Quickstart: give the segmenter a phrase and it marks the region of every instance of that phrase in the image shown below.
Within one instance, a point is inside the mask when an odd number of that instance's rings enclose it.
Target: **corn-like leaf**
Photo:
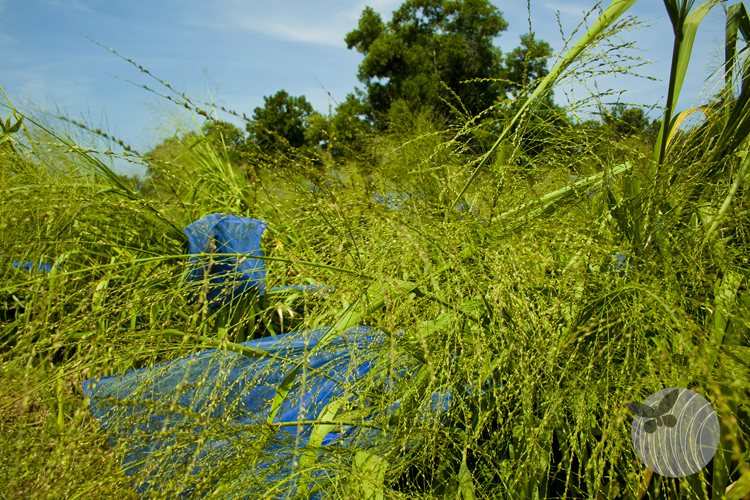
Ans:
[[[665,4],[669,13],[673,26],[675,37],[665,112],[662,127],[663,132],[659,141],[656,145],[655,152],[658,152],[657,162],[658,166],[663,163],[666,152],[667,143],[666,138],[671,135],[671,129],[674,125],[672,121],[672,113],[680,95],[690,60],[693,45],[698,27],[703,19],[720,0],[712,0],[701,5],[688,15],[692,3],[684,0],[665,0]],[[649,183],[653,182],[656,166],[652,163],[649,173]]]
[[[313,427],[307,446],[300,459],[299,466],[301,476],[299,485],[297,491],[297,498],[303,498],[311,478],[311,468],[317,459],[318,453],[317,449],[320,447],[325,435],[332,431],[338,425],[334,423],[319,423]],[[342,400],[334,400],[325,407],[318,418],[318,422],[334,422],[337,414],[344,401]]]
[[[494,151],[502,142],[513,126],[523,114],[528,106],[538,97],[549,90],[553,84],[562,74],[580,55],[589,45],[593,44],[610,25],[619,18],[634,4],[636,0],[614,0],[585,33],[563,57],[538,85],[533,92],[520,108],[516,114],[507,124],[494,144],[484,156],[451,205],[452,210],[460,201],[467,190],[483,169],[487,160]]]
[[[745,40],[750,40],[750,20],[743,2],[736,4],[729,6],[727,10],[725,56],[725,80],[727,88],[731,88],[734,70],[736,50],[737,37],[739,31]]]
[[[286,376],[276,390],[276,391],[267,420],[268,425],[273,423],[280,408],[286,399],[296,376],[302,365],[298,365]]]
[[[368,500],[383,500],[384,496],[384,482],[389,463],[381,457],[362,451],[358,451],[355,455],[353,463],[353,467],[357,474],[357,478],[361,480],[360,485],[359,497]]]
[[[724,500],[739,500],[745,497],[750,491],[750,472],[746,472],[735,482],[729,485],[725,491]]]
[[[692,108],[682,111],[675,116],[673,123],[670,127],[670,131],[666,142],[667,148],[669,146],[679,128],[686,120],[699,111],[703,113],[707,120],[711,121],[712,117],[708,114],[710,113],[708,106],[701,106],[703,107]]]

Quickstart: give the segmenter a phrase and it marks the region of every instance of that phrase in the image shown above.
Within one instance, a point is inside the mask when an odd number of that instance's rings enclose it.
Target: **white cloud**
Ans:
[[[354,3],[340,0],[323,3],[312,3],[308,1],[291,1],[280,3],[271,3],[262,7],[235,0],[229,0],[217,9],[214,3],[209,15],[201,16],[190,14],[186,21],[190,25],[208,27],[218,29],[236,29],[252,31],[280,40],[308,43],[339,47],[345,47],[344,37],[347,33],[356,28],[359,17],[365,6],[369,5],[387,21],[391,16],[391,12],[399,7],[402,0],[379,0]]]

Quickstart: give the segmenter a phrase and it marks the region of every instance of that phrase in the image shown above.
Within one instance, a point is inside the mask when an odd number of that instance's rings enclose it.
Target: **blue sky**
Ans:
[[[84,35],[132,59],[179,90],[199,100],[212,100],[249,117],[255,107],[263,106],[263,98],[283,88],[291,95],[304,95],[317,111],[325,112],[334,104],[321,85],[340,103],[359,83],[355,77],[362,55],[347,49],[343,37],[354,28],[365,5],[370,5],[387,20],[402,0],[269,0],[131,0],[116,2],[105,0],[0,0],[0,84],[18,109],[62,110],[66,115],[111,132],[142,153],[175,130],[168,117],[181,115],[180,109],[122,78],[157,89],[159,84],[107,50],[91,42]],[[625,41],[634,41],[639,50],[630,52],[652,62],[637,71],[658,81],[634,77],[603,75],[587,81],[601,90],[629,90],[620,98],[623,102],[664,106],[673,38],[672,28],[661,0],[639,0],[629,12],[649,25],[621,34]],[[720,65],[724,32],[724,12],[718,5],[705,19],[699,31],[678,109],[689,108],[703,91],[708,76]],[[531,23],[537,37],[549,42],[557,53],[564,47],[557,15],[568,37],[594,3],[580,0],[531,0]],[[506,53],[518,45],[520,35],[529,30],[527,4],[518,0],[493,0],[510,26],[495,42]],[[582,85],[565,85],[556,92],[556,100],[563,105],[572,88],[577,99],[586,96]],[[0,109],[0,117],[9,113]]]

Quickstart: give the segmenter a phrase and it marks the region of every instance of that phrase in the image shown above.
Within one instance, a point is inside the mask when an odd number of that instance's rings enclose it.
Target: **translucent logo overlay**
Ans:
[[[717,450],[720,436],[719,420],[711,404],[698,393],[684,388],[667,388],[656,392],[648,397],[641,403],[629,403],[625,406],[635,415],[632,425],[631,438],[635,452],[646,467],[663,476],[675,478],[684,477],[694,474],[706,466]]]

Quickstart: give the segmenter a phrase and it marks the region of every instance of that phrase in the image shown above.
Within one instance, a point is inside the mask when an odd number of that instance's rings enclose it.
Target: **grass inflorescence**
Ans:
[[[678,130],[681,119],[672,119],[695,30],[710,2],[689,13],[679,1],[665,1],[678,35],[663,126],[653,137],[614,140],[602,129],[580,125],[533,144],[535,129],[550,125],[533,119],[537,100],[558,87],[561,78],[588,78],[593,49],[632,21],[618,21],[633,1],[619,0],[603,11],[548,75],[492,123],[465,116],[453,123],[442,123],[425,110],[396,113],[386,130],[345,162],[295,151],[237,166],[228,161],[227,147],[198,134],[176,145],[172,157],[149,157],[125,148],[127,157],[148,167],[153,174],[148,189],[137,189],[112,171],[101,149],[84,147],[33,117],[20,115],[8,101],[5,108],[17,118],[4,124],[0,153],[0,331],[1,481],[11,496],[29,498],[134,498],[144,476],[128,477],[120,467],[122,450],[112,451],[82,392],[83,381],[151,367],[215,348],[230,361],[264,356],[243,344],[281,334],[325,327],[311,355],[331,349],[339,337],[356,344],[353,326],[367,327],[381,336],[350,362],[367,360],[372,368],[358,378],[338,382],[348,396],[324,408],[318,419],[290,423],[255,422],[239,429],[224,418],[154,402],[152,411],[176,411],[203,427],[154,431],[204,469],[191,483],[185,468],[164,469],[163,484],[149,493],[167,498],[187,487],[192,496],[271,498],[293,489],[301,497],[324,491],[332,498],[639,498],[652,497],[718,498],[728,490],[738,499],[749,491],[747,446],[750,315],[747,176],[748,88],[729,72],[721,99],[704,106],[705,122]],[[687,478],[669,479],[645,470],[632,448],[630,417],[625,405],[667,387],[688,387],[710,400],[722,422],[719,451],[706,469]],[[209,302],[210,280],[194,281],[184,226],[215,212],[269,222],[260,243],[269,293],[250,292],[218,306]],[[280,428],[310,425],[310,441],[293,458],[269,455],[269,446],[292,446]],[[305,385],[321,374],[300,361],[275,388],[279,410],[299,376]],[[361,426],[363,437],[343,447],[323,444],[324,435],[346,425]],[[190,451],[221,440],[236,446],[230,459],[221,461]],[[182,94],[166,97],[209,120],[213,116]],[[745,8],[732,7],[726,26],[748,23]],[[449,393],[444,412],[436,416],[428,408]],[[213,265],[227,255],[209,251],[200,256]],[[300,288],[272,288],[324,284],[326,293]],[[119,140],[92,128],[92,135],[115,144]],[[157,368],[142,384],[158,383]],[[236,401],[225,415],[245,410]]]

